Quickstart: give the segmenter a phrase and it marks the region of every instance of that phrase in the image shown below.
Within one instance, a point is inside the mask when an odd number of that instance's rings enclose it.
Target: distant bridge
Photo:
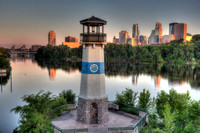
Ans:
[[[27,57],[27,58],[31,57],[35,54],[37,53],[33,51],[11,51],[10,53],[11,57],[19,57],[17,56],[23,57]]]

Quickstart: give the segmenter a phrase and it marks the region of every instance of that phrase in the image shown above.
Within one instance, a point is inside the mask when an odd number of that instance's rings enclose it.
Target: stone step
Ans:
[[[108,133],[108,128],[106,127],[96,127],[92,128],[88,128],[88,133]]]

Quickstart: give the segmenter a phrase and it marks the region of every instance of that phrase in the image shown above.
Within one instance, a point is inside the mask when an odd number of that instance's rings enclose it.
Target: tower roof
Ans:
[[[94,16],[91,17],[80,21],[80,24],[85,25],[98,26],[100,23],[100,25],[104,25],[108,22],[106,21],[101,19]]]

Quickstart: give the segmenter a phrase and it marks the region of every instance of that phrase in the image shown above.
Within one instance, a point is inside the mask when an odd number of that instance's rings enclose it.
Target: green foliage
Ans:
[[[51,126],[51,120],[68,108],[66,105],[66,100],[62,97],[51,96],[51,92],[48,92],[44,93],[41,91],[35,95],[34,94],[22,96],[22,100],[27,103],[26,105],[22,106],[18,106],[10,110],[20,114],[20,119],[19,121],[20,125],[13,131],[20,133],[26,133],[28,132],[33,133],[37,132],[44,133],[49,133],[53,132]]]
[[[65,97],[63,98],[67,100],[65,101],[69,104],[75,104],[76,102],[76,94],[74,93],[73,92],[70,88],[70,90],[66,90],[68,91],[64,90],[58,95],[61,97]]]
[[[116,98],[115,103],[119,104],[123,104],[133,106],[135,106],[136,101],[138,92],[133,92],[133,90],[128,88],[127,87],[125,91],[122,91],[122,94],[117,93],[116,96]]]
[[[8,50],[6,48],[0,47],[0,57],[8,58],[6,57],[8,57]]]
[[[35,55],[35,59],[39,61],[42,60],[65,60],[67,58],[81,58],[82,56],[82,46],[81,46],[78,48],[69,48],[69,47],[65,45],[55,46],[48,45],[46,46],[40,47]]]
[[[194,35],[194,41],[190,42],[183,42],[183,39],[178,40],[174,40],[169,43],[168,43],[160,45],[151,46],[153,45],[141,46],[133,46],[129,44],[122,45],[110,43],[106,44],[104,49],[105,53],[105,59],[108,60],[114,59],[117,60],[130,60],[136,62],[150,62],[154,63],[163,62],[171,62],[178,63],[193,62],[197,61],[200,62],[200,41],[199,41],[197,36]],[[37,52],[35,56],[36,60],[45,60],[43,59],[50,60],[64,60],[67,58],[73,58],[73,59],[82,57],[82,45],[78,48],[70,48],[67,46],[51,46],[49,45],[45,47],[41,47]]]
[[[200,34],[196,34],[192,36],[192,40],[190,41],[195,42],[196,42],[200,41]]]
[[[148,89],[147,92],[144,88],[142,93],[141,91],[140,94],[138,98],[139,100],[138,101],[138,105],[137,106],[142,109],[147,110],[149,109],[151,102],[151,100],[150,95],[151,95]]]
[[[132,46],[128,44],[124,45],[114,44],[107,44],[105,48],[105,56],[107,60],[111,58],[120,59],[128,59],[137,62],[151,62],[155,63],[162,62],[173,62],[178,63],[193,62],[198,61],[199,63],[200,57],[200,49],[199,44],[200,46],[200,41],[197,40],[193,42],[183,42],[183,39],[179,39],[181,40],[174,40],[169,43],[164,44],[160,45],[156,45],[154,46],[150,45],[144,46]]]
[[[158,112],[157,112],[160,117],[163,118],[164,105],[168,103],[169,103],[171,107],[171,111],[174,112],[175,112],[175,108],[176,109],[180,111],[179,113],[183,113],[181,111],[185,109],[190,99],[189,92],[188,92],[185,94],[181,94],[177,93],[174,89],[171,89],[168,95],[166,92],[162,91],[159,93],[157,95],[156,105],[157,109]]]
[[[6,69],[10,68],[10,62],[8,58],[7,59],[8,55],[7,57],[8,53],[8,50],[4,48],[0,47],[0,68]]]
[[[140,127],[139,130],[140,133],[196,133],[200,132],[200,101],[191,101],[190,99],[189,92],[181,94],[182,93],[178,93],[173,89],[169,90],[169,94],[163,91],[157,94],[156,100],[154,97],[151,103],[150,101],[151,101],[149,92],[144,90],[140,94],[138,98],[138,107],[149,110],[149,120],[146,126],[144,127]],[[130,97],[133,93],[134,92],[129,90],[131,89],[126,89],[126,90],[121,93],[123,94],[117,94],[116,97],[116,101],[115,101],[118,105],[123,104],[123,106],[121,106],[121,110],[130,113],[137,115],[137,109],[128,108],[127,102],[125,97]],[[146,101],[143,104],[142,103],[141,105],[142,101]]]
[[[0,57],[0,68],[1,68],[5,69],[10,68],[10,63],[9,59],[4,57]]]
[[[172,133],[173,132],[175,127],[174,118],[174,113],[171,113],[171,108],[169,104],[165,104],[164,107],[164,113],[163,111],[164,116],[164,120],[165,126],[164,131],[165,129],[166,133]]]

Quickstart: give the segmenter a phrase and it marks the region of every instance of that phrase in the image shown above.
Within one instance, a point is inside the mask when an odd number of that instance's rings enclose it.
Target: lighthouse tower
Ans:
[[[106,21],[101,19],[94,16],[91,17],[86,19],[85,19],[79,22],[83,25],[83,33],[80,34],[81,39],[80,39],[83,47],[82,60],[82,67],[81,84],[80,93],[78,99],[77,120],[89,124],[101,124],[107,121],[108,120],[108,116],[107,97],[105,91],[105,78],[104,57],[104,46],[106,42],[106,34],[104,34],[104,26],[107,22]]]

